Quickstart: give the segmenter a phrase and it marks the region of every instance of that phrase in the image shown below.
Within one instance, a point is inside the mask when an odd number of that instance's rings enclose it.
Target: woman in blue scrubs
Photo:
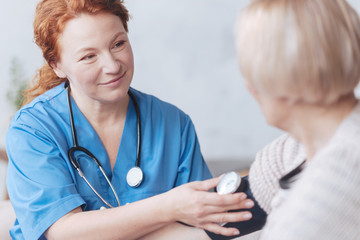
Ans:
[[[245,208],[245,194],[221,195],[209,192],[218,182],[218,178],[198,182],[212,177],[202,157],[194,127],[189,116],[174,106],[130,87],[134,69],[133,54],[127,34],[128,13],[121,1],[59,0],[43,0],[37,5],[34,27],[35,42],[42,50],[46,63],[36,77],[34,86],[26,92],[27,102],[16,114],[12,120],[7,135],[7,148],[9,159],[7,186],[17,219],[10,233],[13,239],[79,239],[132,239],[145,238],[150,233],[171,228],[180,228],[197,239],[206,238],[203,229],[227,235],[239,234],[236,229],[223,227],[216,223],[249,220],[249,212],[226,212],[233,209]],[[142,182],[130,187],[127,181],[127,174],[136,164],[138,146],[141,150],[139,167],[143,174]],[[69,150],[75,145],[85,148],[97,159],[104,170],[104,174],[87,153],[75,154],[74,158],[85,178],[74,167],[69,158]],[[198,228],[189,227],[175,222],[181,222]],[[141,136],[141,147],[139,143],[139,132]],[[133,96],[129,97],[129,90]]]

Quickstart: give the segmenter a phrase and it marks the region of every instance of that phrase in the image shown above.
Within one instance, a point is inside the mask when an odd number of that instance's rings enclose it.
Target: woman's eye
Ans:
[[[89,54],[91,55],[87,55],[80,59],[83,60],[90,60],[96,56],[93,54]]]
[[[114,48],[117,48],[122,46],[122,44],[123,46],[126,41],[122,40],[120,41],[119,41],[115,43]]]

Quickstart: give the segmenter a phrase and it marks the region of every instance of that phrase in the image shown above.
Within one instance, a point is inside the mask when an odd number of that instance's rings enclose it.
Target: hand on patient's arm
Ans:
[[[222,235],[229,236],[238,235],[239,233],[236,228],[227,228],[220,225],[217,223],[230,222],[237,222],[246,221],[251,218],[251,213],[248,211],[234,212],[228,212],[229,210],[246,209],[251,208],[253,204],[252,200],[246,199],[245,193],[238,193],[226,195],[220,195],[214,192],[207,192],[217,186],[220,178],[215,178],[209,180],[189,183],[173,189],[165,194],[169,195],[164,203],[173,207],[168,216],[173,216],[173,220],[182,222],[192,226],[210,231]],[[167,207],[166,208],[171,209],[171,207]]]

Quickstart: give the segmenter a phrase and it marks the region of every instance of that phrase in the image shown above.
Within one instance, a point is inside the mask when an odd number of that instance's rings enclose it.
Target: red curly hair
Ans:
[[[46,62],[34,77],[33,82],[33,86],[24,91],[24,105],[30,102],[35,98],[54,87],[68,80],[66,79],[58,77],[50,66],[59,60],[59,47],[58,40],[65,27],[66,23],[70,20],[84,13],[94,15],[103,12],[108,12],[120,17],[120,18],[125,29],[128,33],[128,27],[127,23],[129,19],[129,15],[128,11],[123,4],[123,0],[43,0],[38,3],[36,9],[34,23],[34,38],[35,42],[41,49]]]

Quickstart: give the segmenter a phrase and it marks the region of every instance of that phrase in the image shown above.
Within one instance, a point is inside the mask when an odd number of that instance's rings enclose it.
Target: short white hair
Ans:
[[[358,13],[344,0],[255,0],[240,13],[236,28],[237,36],[236,41],[238,58],[241,72],[247,81],[261,94],[268,94],[281,98],[285,98],[291,101],[302,101],[316,103],[330,103],[336,101],[342,96],[352,93],[359,82],[360,74],[360,23]]]

